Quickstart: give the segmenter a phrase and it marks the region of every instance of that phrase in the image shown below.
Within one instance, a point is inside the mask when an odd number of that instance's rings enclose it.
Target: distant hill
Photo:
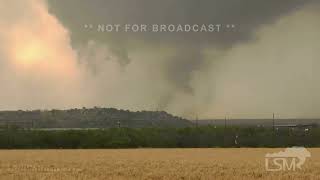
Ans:
[[[59,110],[53,110],[17,111],[0,111],[0,126],[15,126],[27,128],[35,127],[36,128],[101,128],[124,127],[138,128],[141,127],[185,127],[192,126],[192,122],[180,117],[175,116],[163,111],[143,111],[133,112],[126,110],[120,110],[113,108],[90,108],[92,109],[83,108],[81,109]]]

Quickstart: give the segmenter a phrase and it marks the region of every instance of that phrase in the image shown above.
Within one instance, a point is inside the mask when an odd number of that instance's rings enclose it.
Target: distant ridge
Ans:
[[[52,110],[14,111],[0,111],[0,126],[17,126],[23,128],[94,128],[102,128],[125,127],[135,128],[146,127],[185,127],[192,126],[192,122],[180,117],[174,116],[164,111],[140,111],[134,112],[127,110],[121,110],[113,108],[100,108],[97,107],[93,108],[72,109],[66,110]]]

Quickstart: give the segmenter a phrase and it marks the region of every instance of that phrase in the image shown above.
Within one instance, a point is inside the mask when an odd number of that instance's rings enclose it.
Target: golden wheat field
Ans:
[[[262,148],[254,149],[250,148],[230,149],[140,149],[98,150],[0,150],[0,178],[5,180],[16,179],[28,179],[32,180],[37,179],[104,179],[320,179],[320,149],[308,149],[312,155],[303,166],[302,170],[292,171],[270,172],[265,170],[265,161],[264,157],[266,153],[277,152],[284,149],[266,149]]]

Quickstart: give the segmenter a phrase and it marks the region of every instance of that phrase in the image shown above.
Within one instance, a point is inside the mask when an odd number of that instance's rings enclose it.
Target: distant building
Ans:
[[[309,131],[310,129],[318,127],[318,124],[313,123],[311,124],[281,124],[275,125],[275,128],[278,129],[295,129]]]

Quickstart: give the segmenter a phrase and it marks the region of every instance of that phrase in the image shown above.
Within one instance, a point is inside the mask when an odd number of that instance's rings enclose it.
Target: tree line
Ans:
[[[320,147],[320,128],[314,128],[307,131],[300,129],[292,129],[288,128],[275,130],[271,128],[259,127],[245,127],[202,126],[198,127],[174,128],[117,128],[86,130],[52,130],[48,131],[40,130],[4,129],[0,131],[0,149],[57,149],[61,148],[66,149],[119,148],[201,148],[224,147],[289,147],[293,146],[316,147]]]

